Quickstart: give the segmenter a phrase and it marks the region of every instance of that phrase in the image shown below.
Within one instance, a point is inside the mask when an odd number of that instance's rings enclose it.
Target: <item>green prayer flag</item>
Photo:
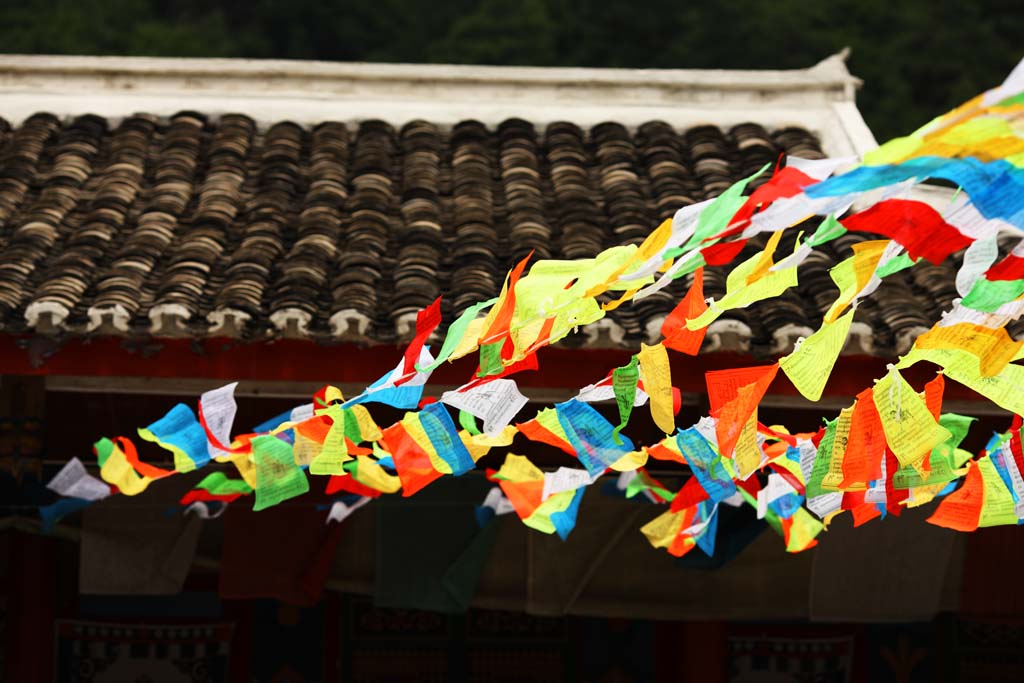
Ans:
[[[504,344],[504,340],[500,340],[487,344],[480,346],[480,370],[477,377],[485,377],[498,374],[503,370],[501,355],[501,349]]]
[[[728,226],[728,222],[736,212],[747,200],[743,193],[749,183],[767,170],[772,164],[764,164],[761,169],[752,175],[735,183],[727,189],[701,212],[694,235],[687,241],[683,248],[688,249],[699,244],[705,239],[719,233]]]
[[[836,216],[829,214],[822,222],[812,236],[808,239],[807,244],[812,247],[817,247],[833,240],[841,236],[847,232],[846,228],[834,217]]]
[[[255,493],[254,511],[258,511],[278,504],[283,501],[306,493],[309,489],[309,483],[305,472],[295,464],[292,445],[272,435],[256,436],[252,441],[257,486]]]
[[[225,473],[217,471],[208,475],[197,484],[195,488],[204,490],[214,495],[250,494],[253,490],[244,480],[228,478]]]
[[[114,445],[110,439],[103,437],[94,444],[94,448],[97,455],[98,466],[102,468],[113,451]]]
[[[464,311],[449,327],[445,339],[437,356],[433,362],[424,366],[416,365],[415,369],[419,372],[429,372],[441,365],[454,351],[462,339],[469,324],[481,311],[497,302],[498,298],[496,297],[489,300],[475,304]]]
[[[833,451],[834,441],[839,419],[830,422],[826,420],[826,430],[818,446],[810,477],[806,485],[806,497],[810,499],[831,492],[823,490],[822,485],[825,476],[829,473]]]
[[[897,272],[904,270],[916,264],[920,259],[912,259],[905,251],[890,260],[876,269],[876,276],[882,279]]]
[[[479,435],[481,432],[477,427],[474,415],[465,410],[459,410],[459,423],[468,433],[474,436]]]
[[[619,425],[613,429],[613,439],[617,445],[623,444],[619,433],[626,427],[634,405],[639,377],[638,356],[634,354],[629,364],[615,369],[613,373],[612,382],[614,394],[618,409],[620,420]]]
[[[1002,305],[1018,298],[1024,294],[1024,279],[1018,280],[992,281],[982,277],[977,280],[971,290],[962,302],[964,306],[978,311],[990,313],[994,312]]]

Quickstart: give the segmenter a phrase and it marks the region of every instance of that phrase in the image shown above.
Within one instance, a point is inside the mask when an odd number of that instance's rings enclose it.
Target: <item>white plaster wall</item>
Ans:
[[[796,124],[817,133],[830,157],[862,153],[876,144],[856,108],[853,95],[860,82],[845,69],[845,55],[839,53],[808,69],[779,71],[651,70],[334,63],[325,62],[97,57],[0,56],[0,115],[15,123],[40,110],[64,116],[92,113],[115,119],[139,112],[167,115],[186,108],[214,115],[229,112],[246,113],[262,123],[287,119],[306,125],[329,119],[352,122],[378,117],[397,125],[419,117],[445,126],[473,118],[492,126],[509,117],[521,117],[541,126],[554,120],[570,120],[584,127],[612,119],[631,127],[656,118],[683,129],[703,122],[724,126],[752,120],[772,128]]]

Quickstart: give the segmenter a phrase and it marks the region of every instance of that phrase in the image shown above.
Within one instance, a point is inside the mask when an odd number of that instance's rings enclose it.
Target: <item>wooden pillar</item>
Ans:
[[[7,661],[4,681],[48,681],[53,679],[54,620],[57,614],[59,588],[58,581],[58,540],[40,535],[17,532],[13,534],[8,586],[9,592],[7,630]]]

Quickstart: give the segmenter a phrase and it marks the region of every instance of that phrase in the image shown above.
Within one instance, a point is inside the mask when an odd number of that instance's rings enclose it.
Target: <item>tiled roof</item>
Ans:
[[[493,129],[469,120],[450,127],[414,120],[398,129],[379,120],[354,126],[330,121],[308,128],[285,120],[263,128],[245,115],[182,112],[167,119],[141,114],[117,122],[89,115],[64,121],[41,112],[16,127],[0,124],[0,323],[5,331],[66,335],[306,337],[319,341],[394,342],[408,334],[416,311],[444,293],[448,320],[474,302],[496,295],[508,268],[532,250],[538,258],[586,258],[613,244],[635,243],[681,206],[714,196],[783,153],[820,158],[816,137],[798,127],[769,131],[754,123],[722,130],[709,124],[681,131],[655,120],[632,130],[611,121],[586,130],[565,121],[538,128],[526,121],[510,118]],[[725,317],[710,331],[709,346],[771,350],[814,328],[835,293],[826,271],[840,254],[827,248],[802,270],[808,296],[789,295]],[[860,308],[862,350],[886,351],[915,329],[929,324],[953,297],[951,272],[937,278],[923,263]],[[688,284],[682,280],[659,295],[617,310],[582,341],[597,344],[633,343],[653,332]],[[724,271],[707,274],[707,296],[724,293]]]

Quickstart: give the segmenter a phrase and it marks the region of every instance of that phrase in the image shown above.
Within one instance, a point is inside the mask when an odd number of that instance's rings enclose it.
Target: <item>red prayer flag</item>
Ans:
[[[742,250],[748,240],[745,239],[729,242],[721,242],[701,249],[701,253],[705,260],[706,265],[711,266],[720,266],[729,264]]]
[[[1017,256],[1011,253],[998,263],[989,268],[985,274],[985,278],[991,281],[1007,281],[1024,279],[1024,257]]]
[[[406,350],[404,355],[403,376],[396,381],[394,385],[400,385],[410,381],[415,374],[415,365],[418,360],[421,351],[429,337],[441,322],[442,316],[440,307],[441,297],[438,297],[432,304],[417,314],[415,335]]]
[[[882,234],[894,240],[906,249],[910,257],[915,259],[921,257],[936,265],[940,265],[951,254],[970,245],[972,241],[953,226],[945,222],[937,211],[924,202],[900,199],[887,199],[840,221],[847,230]]]

